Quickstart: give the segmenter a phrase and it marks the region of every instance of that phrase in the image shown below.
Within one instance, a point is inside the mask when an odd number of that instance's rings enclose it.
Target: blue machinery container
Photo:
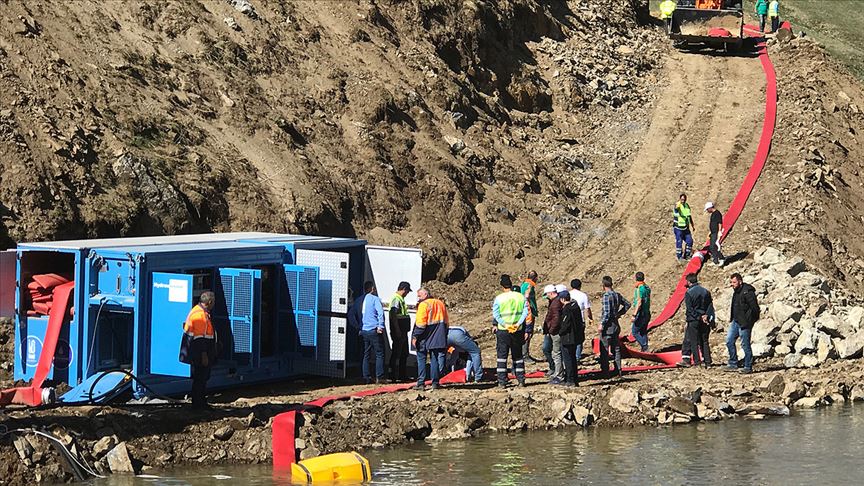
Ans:
[[[358,296],[366,279],[381,281],[378,294],[387,299],[400,279],[410,281],[415,291],[420,282],[420,251],[415,249],[368,247],[364,240],[265,233],[224,233],[218,234],[26,243],[18,245],[16,267],[14,379],[30,380],[35,372],[48,319],[27,316],[26,286],[33,274],[56,273],[73,277],[76,284],[72,300],[75,310],[71,323],[63,327],[50,379],[75,387],[105,370],[119,368],[128,370],[154,390],[167,395],[189,391],[189,367],[178,360],[183,321],[203,290],[214,290],[218,299],[212,315],[223,350],[208,385],[216,388],[278,380],[303,375],[342,377],[356,355],[350,351],[359,347],[358,334],[347,329],[346,316],[351,290]],[[145,390],[136,384],[135,395],[144,396]]]

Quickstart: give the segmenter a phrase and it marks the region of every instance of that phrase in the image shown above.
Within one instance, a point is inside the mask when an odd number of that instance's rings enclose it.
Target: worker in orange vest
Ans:
[[[448,313],[444,302],[433,297],[427,288],[420,288],[417,292],[418,304],[416,313],[415,326],[412,332],[412,343],[416,350],[418,370],[418,380],[414,389],[425,390],[426,368],[427,355],[430,361],[430,371],[433,390],[440,388],[440,378],[444,370],[446,356],[449,321]]]
[[[193,409],[203,410],[208,408],[206,401],[206,384],[210,376],[211,367],[216,359],[216,336],[210,314],[215,304],[215,294],[211,291],[206,291],[201,294],[198,304],[191,309],[184,324],[184,333],[191,339],[190,350],[192,387],[191,396]]]

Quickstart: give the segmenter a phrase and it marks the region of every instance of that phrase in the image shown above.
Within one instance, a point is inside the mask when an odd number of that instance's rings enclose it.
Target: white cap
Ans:
[[[543,293],[546,294],[553,292],[556,292],[556,288],[555,285],[553,285],[549,284],[544,287]]]
[[[711,208],[714,208],[714,203],[710,201],[706,203],[704,209],[706,211]]]
[[[559,293],[566,292],[567,292],[567,288],[565,285],[561,284],[557,284],[556,286],[555,284],[555,292]]]

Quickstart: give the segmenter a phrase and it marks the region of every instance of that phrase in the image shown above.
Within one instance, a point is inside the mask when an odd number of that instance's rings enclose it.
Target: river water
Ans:
[[[472,439],[429,444],[420,442],[396,448],[370,451],[365,454],[372,464],[374,485],[406,485],[439,486],[462,485],[531,486],[592,484],[605,485],[663,485],[730,484],[801,485],[862,484],[864,476],[864,406],[846,406],[801,412],[790,417],[761,420],[739,419],[664,428],[597,428],[487,435]],[[90,483],[101,486],[142,485],[227,485],[232,484],[283,485],[290,482],[273,477],[269,467],[208,468],[204,470],[175,471],[158,478],[111,478]]]

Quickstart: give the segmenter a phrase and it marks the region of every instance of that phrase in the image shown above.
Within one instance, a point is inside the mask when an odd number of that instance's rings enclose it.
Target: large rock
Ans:
[[[817,397],[806,397],[798,400],[794,403],[794,408],[815,408],[821,405],[821,399]]]
[[[819,365],[820,363],[818,357],[814,354],[809,354],[807,355],[803,355],[801,359],[800,366],[806,368],[811,368]]]
[[[229,425],[226,425],[216,430],[213,434],[213,438],[222,441],[227,441],[233,436],[234,432],[234,428]]]
[[[850,308],[847,315],[846,319],[846,323],[853,329],[857,332],[864,327],[864,307],[859,306],[855,306]]]
[[[587,427],[591,425],[594,420],[593,416],[587,408],[578,405],[574,405],[572,409],[572,413],[574,422],[579,425],[583,427]]]
[[[782,392],[781,396],[789,403],[794,402],[805,396],[806,390],[803,384],[799,382],[793,381],[788,381],[785,386]]]
[[[757,403],[746,404],[742,409],[736,410],[737,413],[742,414],[748,414],[753,413],[762,415],[783,416],[788,416],[790,412],[789,408],[780,403],[770,402],[761,402]]]
[[[803,259],[799,257],[794,257],[776,265],[776,269],[787,274],[791,277],[796,277],[807,269],[806,265]]]
[[[729,403],[724,401],[719,398],[712,395],[707,394],[703,394],[700,398],[701,403],[705,404],[709,408],[717,411],[726,413],[730,413],[734,412],[734,408]]]
[[[113,435],[102,437],[102,438],[94,444],[93,449],[93,455],[98,459],[105,455],[109,451],[115,447],[118,443],[117,437]]]
[[[777,265],[784,262],[785,258],[779,250],[769,247],[758,249],[754,255],[754,261],[765,266]]]
[[[812,287],[824,294],[828,294],[830,291],[830,287],[823,277],[809,272],[801,272],[795,279],[796,284],[806,287]]]
[[[854,386],[850,392],[849,396],[849,400],[853,402],[857,402],[864,401],[864,384],[859,384]]]
[[[751,345],[751,351],[754,358],[759,358],[770,357],[774,352],[774,348],[770,344],[762,343],[755,343]]]
[[[609,399],[609,405],[619,411],[626,413],[630,413],[638,407],[639,399],[639,395],[637,391],[629,388],[618,388],[613,390]]]
[[[854,332],[851,326],[834,314],[823,314],[816,321],[817,328],[821,331],[833,337],[838,337],[843,338],[850,335]]]
[[[446,440],[458,439],[470,437],[470,429],[466,423],[460,420],[455,420],[451,421],[447,421],[437,426],[432,431],[426,438],[427,441]]]
[[[780,374],[774,374],[762,382],[761,387],[765,392],[775,395],[780,395],[784,389],[786,385],[786,381],[784,377]]]
[[[751,332],[751,343],[755,343],[770,344],[781,329],[781,325],[776,321],[772,319],[761,319],[755,323]]]
[[[697,415],[697,407],[690,399],[681,396],[677,396],[670,399],[666,404],[669,409],[677,413],[690,416],[692,417]]]
[[[814,353],[818,343],[817,337],[818,331],[812,330],[814,329],[804,328],[795,343],[794,349],[796,353],[801,354]]]
[[[121,442],[110,451],[106,457],[109,467],[112,473],[130,473],[134,474],[135,470],[125,442]]]
[[[783,361],[784,367],[789,368],[796,368],[801,366],[802,355],[797,353],[792,353],[785,356]]]
[[[829,359],[836,359],[838,355],[832,340],[828,335],[821,335],[818,340],[816,355],[818,362],[823,363]]]
[[[864,330],[859,330],[859,331],[843,340],[837,347],[838,357],[842,359],[858,358],[862,356],[862,351],[864,351]]]
[[[803,314],[803,310],[780,301],[776,301],[769,306],[769,313],[773,320],[781,324],[786,322],[789,320],[799,321]]]

